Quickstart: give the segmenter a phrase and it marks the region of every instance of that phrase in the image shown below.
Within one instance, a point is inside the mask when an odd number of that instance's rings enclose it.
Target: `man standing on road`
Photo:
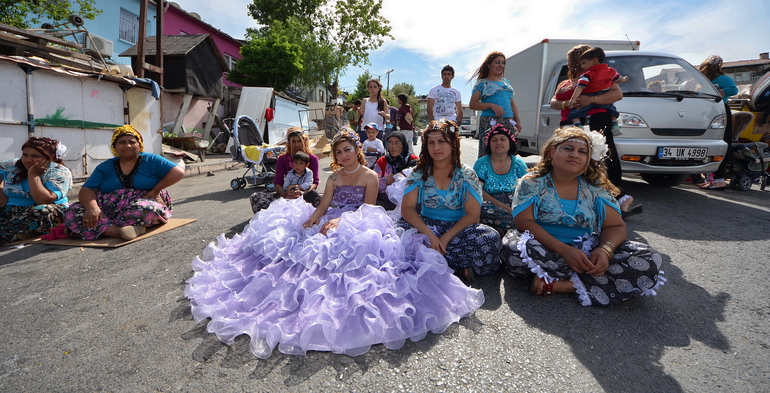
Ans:
[[[437,85],[430,90],[428,94],[427,105],[427,113],[429,121],[435,120],[443,118],[456,121],[460,124],[462,123],[463,111],[461,99],[461,94],[459,90],[451,86],[451,82],[455,75],[454,69],[451,65],[447,65],[442,68],[441,72],[442,84]]]
[[[348,111],[347,116],[350,126],[354,131],[358,131],[359,115],[358,110],[361,104],[361,99],[354,101],[354,106]]]

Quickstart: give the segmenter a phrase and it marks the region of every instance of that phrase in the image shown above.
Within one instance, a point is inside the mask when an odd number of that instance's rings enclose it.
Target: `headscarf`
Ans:
[[[492,126],[487,132],[485,138],[486,154],[491,156],[491,150],[490,141],[493,136],[498,135],[502,135],[506,136],[510,143],[509,148],[508,155],[515,155],[517,152],[517,147],[515,138],[513,134],[506,126],[501,123],[497,123]]]
[[[118,138],[125,135],[129,135],[134,136],[137,140],[139,144],[140,148],[140,152],[144,152],[143,139],[141,135],[133,126],[129,125],[124,125],[115,129],[110,144],[110,148],[114,156],[118,157],[119,155],[115,149],[116,142]]]
[[[399,156],[391,156],[389,150],[385,157],[386,157],[387,163],[393,168],[393,172],[396,173],[401,172],[408,167],[411,166],[409,158],[410,154],[406,136],[402,132],[398,131],[394,131],[388,134],[386,141],[393,137],[397,137],[402,145],[402,150]]]

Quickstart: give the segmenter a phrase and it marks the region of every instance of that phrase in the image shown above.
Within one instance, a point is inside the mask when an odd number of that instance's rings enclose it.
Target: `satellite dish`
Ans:
[[[82,17],[78,15],[74,14],[73,14],[68,17],[70,23],[71,23],[77,27],[80,27],[84,25],[84,21]]]

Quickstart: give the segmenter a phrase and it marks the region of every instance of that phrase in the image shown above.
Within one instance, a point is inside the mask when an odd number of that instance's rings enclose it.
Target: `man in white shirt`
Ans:
[[[459,90],[451,86],[451,82],[455,75],[454,69],[451,65],[447,65],[442,68],[441,72],[442,84],[436,86],[431,89],[428,94],[427,107],[427,113],[429,121],[443,118],[456,121],[460,124],[462,123],[463,110],[461,99],[461,94]]]

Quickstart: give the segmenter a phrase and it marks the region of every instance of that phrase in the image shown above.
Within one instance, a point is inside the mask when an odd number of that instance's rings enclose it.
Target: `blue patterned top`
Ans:
[[[421,215],[434,219],[444,221],[456,221],[465,216],[464,205],[468,192],[480,205],[482,201],[482,190],[480,181],[477,175],[469,166],[464,164],[459,168],[455,169],[447,189],[443,190],[437,188],[433,176],[429,176],[425,182],[422,181],[422,172],[415,169],[408,177],[404,195],[419,187],[418,203],[422,206]]]
[[[527,173],[528,168],[524,160],[517,156],[510,156],[512,161],[509,171],[503,175],[497,174],[493,169],[491,163],[491,159],[489,155],[485,155],[477,160],[474,165],[474,170],[483,184],[483,190],[489,194],[510,193],[514,192],[519,178],[523,177]]]
[[[134,184],[134,189],[145,190],[151,190],[164,178],[169,171],[177,165],[162,156],[150,153],[141,152],[142,160],[133,180]],[[100,163],[82,186],[103,193],[107,193],[112,192],[123,187],[116,173],[114,160],[119,160],[119,156]]]
[[[514,96],[514,90],[507,79],[503,78],[499,81],[490,81],[486,79],[479,79],[473,89],[471,94],[475,94],[477,91],[480,92],[480,102],[487,103],[492,103],[501,106],[505,112],[503,117],[514,117],[514,114],[512,110],[511,100]],[[481,116],[496,116],[493,109],[486,109],[481,112]]]
[[[550,173],[542,177],[535,177],[528,175],[521,179],[514,195],[512,215],[515,217],[530,206],[534,206],[534,215],[536,222],[557,239],[568,244],[573,243],[575,239],[585,234],[599,234],[606,215],[605,207],[609,206],[620,214],[620,208],[614,197],[607,190],[589,184],[582,176],[578,177],[579,183],[578,199],[572,201],[559,198]]]
[[[19,158],[0,162],[0,180],[4,181],[4,192],[8,198],[7,206],[32,206],[36,205],[29,188],[29,179],[25,179],[16,184],[11,184],[18,170],[15,165]],[[55,194],[57,198],[52,204],[68,205],[68,201],[67,194],[72,186],[72,175],[70,170],[65,166],[51,162],[48,169],[41,176],[44,187]]]

